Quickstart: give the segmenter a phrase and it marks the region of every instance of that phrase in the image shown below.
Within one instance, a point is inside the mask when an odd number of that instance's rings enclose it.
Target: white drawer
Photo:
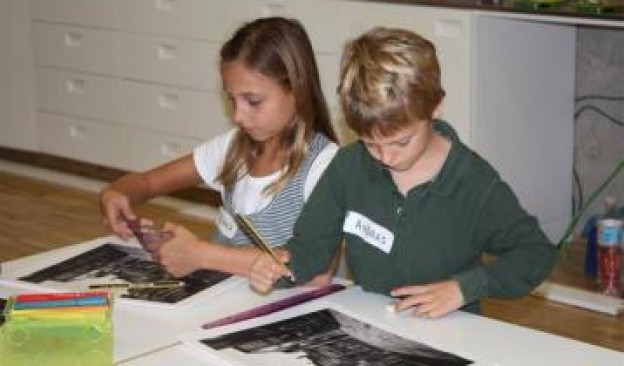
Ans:
[[[117,166],[116,156],[122,145],[117,143],[121,132],[118,127],[104,123],[95,122],[90,120],[49,113],[38,113],[39,142],[41,151],[52,154],[87,162],[109,166]]]
[[[40,110],[56,112],[78,116],[117,121],[119,117],[122,94],[122,85],[119,79],[53,69],[41,68],[36,68],[36,88],[37,108]]]
[[[173,160],[191,152],[195,146],[200,145],[200,140],[189,139],[148,131],[129,128],[125,128],[123,135],[117,137],[116,146],[117,161],[115,165],[120,168],[136,171],[143,171]]]
[[[127,81],[124,84],[124,93],[122,110],[124,114],[123,119],[126,125],[204,140],[226,131],[232,127],[225,108],[221,93],[195,91]]]
[[[118,61],[118,32],[109,30],[48,24],[40,22],[33,22],[35,64],[42,66],[52,66],[111,75],[117,75],[119,70]]]
[[[218,44],[205,41],[197,41],[132,34],[127,34],[123,36],[122,46],[123,62],[122,69],[123,75],[129,78],[164,83],[170,85],[185,86],[215,91],[221,90],[221,80],[218,68]]]
[[[464,23],[468,21],[472,17],[471,13],[462,10],[448,9],[443,9],[432,7],[408,5],[392,5],[377,3],[368,3],[361,6],[357,32],[361,33],[375,26],[385,26],[409,29],[437,44],[437,40],[449,42],[454,39],[468,36]]]
[[[283,3],[278,3],[271,5],[267,5],[271,10],[270,12],[275,15],[281,15],[297,19],[304,25],[316,53],[328,53],[340,56],[346,40],[353,38],[357,33],[358,26],[357,20],[360,16],[353,16],[359,12],[359,7],[364,6],[358,2],[330,1],[325,1],[320,4],[314,1],[302,0],[290,0]]]
[[[117,3],[117,0],[31,0],[31,19],[44,20],[85,25],[89,25],[112,28],[118,26],[119,22]]]
[[[227,38],[242,22],[259,17],[263,12],[263,5],[261,1],[253,0],[239,0],[235,1],[227,0],[139,0],[130,1],[126,0],[121,0],[121,9],[120,16],[123,29],[158,34],[165,34],[212,40],[220,42]]]

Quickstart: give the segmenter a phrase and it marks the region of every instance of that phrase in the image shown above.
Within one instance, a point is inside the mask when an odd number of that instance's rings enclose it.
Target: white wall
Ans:
[[[574,128],[573,119],[576,27],[572,25],[562,25],[482,16],[477,23],[475,51],[474,129],[474,146],[499,172],[512,187],[527,211],[537,216],[544,230],[555,243],[560,239],[571,214],[573,134]]]

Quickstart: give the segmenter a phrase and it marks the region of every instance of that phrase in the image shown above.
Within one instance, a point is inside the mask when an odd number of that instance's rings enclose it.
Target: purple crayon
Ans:
[[[283,299],[254,308],[221,318],[211,322],[202,325],[202,329],[209,329],[259,317],[283,310],[333,293],[345,289],[347,286],[340,284],[331,284],[325,286]]]

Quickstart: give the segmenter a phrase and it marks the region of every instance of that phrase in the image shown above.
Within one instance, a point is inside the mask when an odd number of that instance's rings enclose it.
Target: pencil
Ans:
[[[255,228],[251,222],[244,216],[239,214],[235,214],[235,220],[239,225],[250,237],[255,246],[263,252],[268,254],[272,259],[272,260],[290,273],[291,273],[291,280],[295,281],[292,273],[288,267],[281,261],[265,239],[261,235]]]
[[[89,285],[89,289],[112,289],[116,288],[125,289],[146,289],[150,288],[154,289],[159,288],[171,288],[182,287],[185,283],[181,281],[154,281],[156,282],[138,283],[111,283],[95,284]]]

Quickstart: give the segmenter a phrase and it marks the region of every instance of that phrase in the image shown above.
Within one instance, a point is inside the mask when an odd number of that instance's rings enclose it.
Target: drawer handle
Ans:
[[[175,0],[155,0],[155,6],[157,10],[162,11],[172,11],[174,7],[175,3]]]
[[[167,44],[161,44],[158,48],[158,58],[164,60],[174,60],[178,58],[177,54],[178,50],[177,46],[173,44],[165,43]]]
[[[285,15],[285,8],[283,4],[275,3],[268,3],[264,5],[262,10],[263,16],[272,16]]]
[[[159,95],[158,100],[158,104],[161,108],[168,109],[177,109],[179,105],[180,99],[179,95],[172,93],[164,93]]]
[[[462,25],[461,21],[452,19],[444,19],[442,20],[437,20],[434,25],[435,33],[440,36],[448,38],[460,38],[462,34]]]
[[[77,125],[73,125],[69,126],[69,134],[71,138],[78,140],[83,140],[87,138],[87,129],[85,126]]]
[[[69,31],[65,33],[64,41],[66,46],[71,47],[81,47],[83,42],[84,36],[84,34],[80,32],[76,31]]]
[[[66,81],[66,88],[69,93],[76,94],[84,94],[85,90],[85,82],[83,79],[75,78],[71,78]]]
[[[181,144],[173,142],[166,142],[161,144],[161,154],[166,157],[173,158],[178,157],[182,155],[183,147]]]

